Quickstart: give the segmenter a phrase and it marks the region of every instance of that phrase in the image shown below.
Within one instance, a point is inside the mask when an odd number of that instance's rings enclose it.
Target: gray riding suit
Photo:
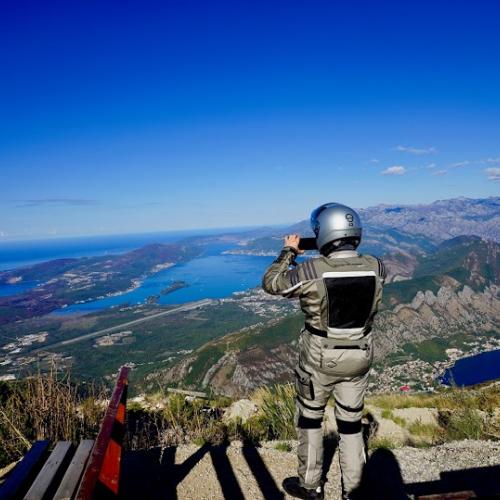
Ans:
[[[385,270],[382,261],[370,255],[360,255],[354,250],[339,250],[330,254],[307,260],[291,269],[296,253],[289,247],[285,247],[279,256],[267,270],[263,278],[263,289],[269,293],[299,299],[301,308],[305,315],[305,325],[300,332],[299,343],[299,359],[296,368],[296,423],[299,443],[298,452],[299,465],[298,472],[301,485],[307,488],[315,488],[321,484],[323,456],[323,440],[322,423],[327,403],[333,392],[335,402],[335,413],[340,440],[339,451],[343,490],[348,493],[357,486],[361,478],[362,468],[366,460],[361,425],[364,397],[373,356],[371,327],[381,299],[385,275]]]

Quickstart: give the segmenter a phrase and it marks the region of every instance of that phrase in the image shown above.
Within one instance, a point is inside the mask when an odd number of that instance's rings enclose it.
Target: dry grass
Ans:
[[[382,418],[389,419],[393,421],[398,425],[401,427],[405,428],[407,423],[405,419],[401,417],[395,416],[392,411],[386,408],[382,410],[381,414]]]
[[[373,396],[367,399],[367,403],[374,406],[385,409],[408,408],[412,407],[429,408],[435,408],[439,410],[451,410],[460,409],[464,407],[485,411],[492,411],[496,408],[500,408],[500,384],[495,384],[475,389],[462,389],[458,388],[444,389],[437,393],[430,394],[426,393],[406,394],[386,394]]]
[[[295,413],[295,387],[291,384],[287,384],[270,387],[262,387],[255,392],[252,399],[258,402],[260,409],[257,417],[262,425],[268,429],[267,438],[283,440],[292,439],[296,439],[296,433],[294,421]]]
[[[29,449],[31,443],[36,440],[47,439],[52,441],[65,440],[76,442],[81,439],[95,437],[106,406],[103,389],[86,386],[86,395],[82,397],[81,386],[72,382],[69,372],[62,374],[54,366],[47,374],[39,373],[20,382],[0,385],[0,463],[4,464],[19,458]]]
[[[493,384],[488,386],[464,389],[454,388],[431,394],[422,393],[409,395],[395,394],[388,394],[373,396],[367,399],[367,403],[382,409],[382,417],[391,419],[407,429],[415,439],[416,444],[434,444],[447,441],[467,439],[500,439],[500,426],[498,408],[500,408],[500,384]],[[439,421],[436,425],[430,424],[424,424],[419,421],[406,425],[393,416],[392,410],[399,408],[436,408],[439,413]]]
[[[227,440],[229,431],[221,419],[222,413],[221,408],[213,408],[208,401],[196,399],[192,400],[180,394],[173,394],[157,393],[155,397],[154,407],[145,408],[135,404],[130,405],[127,412],[127,438],[128,446],[132,449],[146,449],[158,446],[164,448],[190,442],[198,444],[221,444]]]

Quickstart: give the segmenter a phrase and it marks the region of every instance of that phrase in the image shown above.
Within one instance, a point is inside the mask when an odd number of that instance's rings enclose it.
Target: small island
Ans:
[[[159,299],[160,299],[160,295],[152,295],[146,298],[146,304],[150,305],[154,305],[157,304]]]
[[[182,280],[175,280],[177,281],[173,281],[169,286],[160,291],[160,295],[167,295],[177,290],[188,287],[189,285],[188,283]]]

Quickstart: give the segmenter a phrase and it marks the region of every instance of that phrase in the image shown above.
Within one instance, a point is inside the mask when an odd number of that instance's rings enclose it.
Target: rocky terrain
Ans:
[[[361,251],[378,255],[400,252],[404,254],[420,254],[434,251],[436,245],[446,240],[461,235],[475,235],[489,240],[500,241],[500,197],[492,197],[484,199],[461,198],[437,201],[431,204],[409,205],[379,205],[358,210],[363,224],[363,239]],[[281,247],[283,234],[298,233],[304,236],[312,236],[309,220],[304,220],[287,228],[277,229],[271,234],[256,235],[240,240],[240,249],[232,250],[231,253],[266,255],[274,255]]]
[[[438,242],[461,235],[475,235],[496,241],[500,241],[500,197],[492,197],[484,199],[472,199],[463,197],[454,199],[436,201],[430,204],[408,205],[379,205],[360,210],[360,215],[366,223],[386,228],[397,228],[412,235],[423,235],[432,240]]]
[[[249,499],[292,499],[280,488],[284,478],[297,475],[296,442],[290,442],[291,451],[279,451],[273,442],[266,443],[258,448],[250,448],[245,452],[242,444],[236,442],[227,447],[216,448],[211,453],[207,452],[193,465],[175,486],[177,498],[185,500],[208,500],[228,498]],[[394,464],[391,469],[393,477],[379,476],[378,487],[391,485],[400,492],[404,481],[408,492],[417,491],[435,492],[439,486],[440,478],[461,475],[462,485],[470,477],[470,484],[479,484],[477,491],[491,494],[494,487],[494,474],[498,472],[498,457],[500,453],[500,445],[496,442],[474,441],[462,441],[424,449],[419,449],[406,447],[377,454],[370,453],[368,457],[387,457],[388,465]],[[335,454],[328,472],[325,488],[325,498],[336,500],[341,499],[340,470],[337,453]],[[178,469],[185,468],[187,464],[193,463],[191,457],[200,455],[200,448],[195,445],[182,445],[175,449],[174,464]],[[483,474],[482,482],[473,479],[479,468],[489,473],[490,484],[485,483]],[[450,485],[446,491],[453,491],[453,481],[448,481]],[[151,483],[145,486],[150,488],[155,486]],[[124,468],[129,465],[125,461]],[[168,448],[164,453],[169,453]]]
[[[494,495],[500,493],[498,478],[500,462],[498,383],[474,389],[442,391],[435,394],[395,395],[380,395],[366,400],[363,428],[368,457],[360,488],[362,496],[354,498],[415,498],[421,495],[469,490],[478,495]],[[192,499],[233,498],[288,499],[281,486],[283,479],[297,474],[297,444],[292,429],[294,392],[281,386],[281,390],[261,389],[252,394],[251,398],[234,401],[224,409],[220,417],[228,429],[241,429],[246,437],[211,443],[203,439],[195,444],[184,437],[174,445],[169,441],[163,449],[133,452],[125,455],[124,470],[135,470],[139,461],[150,460],[149,464],[143,464],[145,477],[143,484],[131,482],[126,489],[132,499],[139,492],[152,497],[160,484],[172,497]],[[338,440],[334,406],[332,401],[326,408],[323,429],[325,444],[324,462],[325,498],[340,499],[341,494]],[[141,398],[149,413],[170,407],[169,399],[161,398]],[[270,425],[282,435],[258,441],[250,437],[253,430],[265,428]],[[167,438],[173,435],[167,428]]]

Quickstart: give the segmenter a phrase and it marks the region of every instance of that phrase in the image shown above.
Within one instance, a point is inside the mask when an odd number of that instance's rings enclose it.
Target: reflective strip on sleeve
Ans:
[[[287,295],[294,291],[302,286],[302,282],[300,282],[295,285],[287,289],[280,292],[283,295]]]

